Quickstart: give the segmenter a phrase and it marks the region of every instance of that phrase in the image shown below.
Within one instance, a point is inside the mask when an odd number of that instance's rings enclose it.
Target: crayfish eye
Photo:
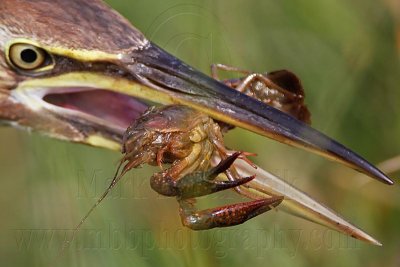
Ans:
[[[14,67],[22,71],[34,71],[36,72],[44,70],[44,68],[52,64],[53,60],[51,56],[43,49],[30,44],[18,43],[11,45],[8,52],[9,61]]]

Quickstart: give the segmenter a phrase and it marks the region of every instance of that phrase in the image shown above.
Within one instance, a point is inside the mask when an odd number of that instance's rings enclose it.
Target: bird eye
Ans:
[[[10,47],[9,52],[9,59],[12,64],[16,67],[22,70],[27,71],[31,71],[40,69],[50,64],[52,59],[48,53],[44,50],[35,46],[28,44],[15,44]]]

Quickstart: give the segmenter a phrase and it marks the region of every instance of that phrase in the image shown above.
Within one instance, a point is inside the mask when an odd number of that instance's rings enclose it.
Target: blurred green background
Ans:
[[[136,266],[400,266],[400,191],[398,185],[386,186],[347,168],[307,153],[237,129],[226,135],[227,146],[257,153],[256,163],[289,181],[329,206],[382,242],[384,247],[371,246],[344,236],[325,228],[281,212],[271,212],[237,227],[196,232],[181,227],[176,200],[159,196],[148,186],[148,179],[155,169],[147,167],[129,173],[88,220],[74,242],[61,259],[54,260],[61,243],[108,184],[120,155],[112,152],[63,142],[9,128],[0,128],[0,145],[1,189],[0,254],[1,266]],[[290,0],[243,1],[237,0],[202,1],[162,0],[111,0],[106,1],[125,16],[150,39],[172,53],[209,74],[209,64],[220,62],[259,72],[287,68],[301,76],[306,93],[306,101],[312,113],[313,126],[358,152],[376,164],[400,154],[400,2],[396,0],[328,0],[324,1]],[[208,207],[244,200],[230,191],[203,198],[200,206]],[[400,160],[393,161],[390,167],[395,169]],[[391,175],[395,179],[400,173],[395,170]]]

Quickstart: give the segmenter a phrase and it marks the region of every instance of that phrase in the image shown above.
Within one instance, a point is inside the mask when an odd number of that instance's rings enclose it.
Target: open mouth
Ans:
[[[79,113],[83,113],[85,118],[91,121],[96,121],[107,126],[125,129],[145,111],[149,106],[142,101],[126,95],[111,91],[99,89],[87,88],[81,88],[65,88],[57,90],[57,92],[52,92],[43,96],[44,101],[58,108],[66,109],[71,113]]]

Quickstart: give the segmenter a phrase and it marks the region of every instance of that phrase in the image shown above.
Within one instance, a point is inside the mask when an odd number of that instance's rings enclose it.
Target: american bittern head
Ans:
[[[125,19],[99,0],[46,0],[40,1],[18,0],[1,0],[0,5],[0,122],[14,126],[32,129],[60,139],[114,149],[119,149],[123,132],[133,120],[139,117],[149,104],[183,104],[203,112],[216,119],[257,133],[284,143],[300,147],[346,165],[388,184],[392,184],[391,180],[375,167],[358,155],[320,132],[282,112],[230,88],[197,71],[150,42]]]

